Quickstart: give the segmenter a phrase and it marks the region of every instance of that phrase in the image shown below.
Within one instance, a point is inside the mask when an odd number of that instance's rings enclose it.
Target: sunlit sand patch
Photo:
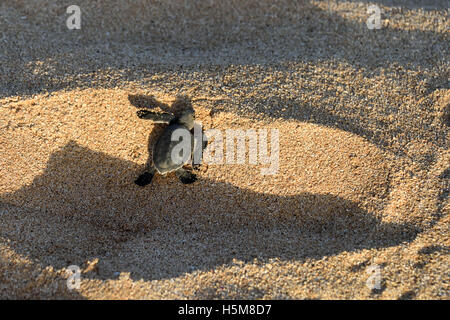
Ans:
[[[380,219],[387,213],[391,215],[389,221],[400,230],[390,234],[394,244],[404,238],[400,234],[412,231],[402,224],[407,220],[395,206],[386,207],[391,180],[391,163],[378,148],[361,137],[335,128],[291,120],[272,119],[260,120],[228,112],[212,112],[207,99],[192,100],[199,121],[205,130],[216,129],[225,133],[227,129],[268,129],[279,129],[279,167],[276,175],[262,175],[260,170],[268,165],[232,164],[210,164],[201,166],[197,183],[187,186],[181,184],[172,174],[165,177],[156,177],[147,188],[139,188],[132,182],[144,168],[148,154],[147,145],[152,123],[136,118],[136,107],[130,104],[128,90],[90,89],[56,93],[50,96],[9,103],[1,111],[1,119],[8,119],[0,138],[5,152],[0,169],[0,197],[3,202],[36,210],[29,216],[20,218],[26,229],[37,229],[38,233],[22,235],[45,249],[43,253],[31,252],[32,256],[57,269],[60,274],[71,263],[85,264],[93,258],[103,255],[107,246],[112,258],[101,258],[99,270],[82,281],[82,295],[86,297],[120,297],[119,285],[135,297],[182,297],[174,291],[163,293],[174,286],[164,278],[172,275],[180,287],[191,283],[199,275],[205,288],[196,288],[197,295],[207,297],[219,294],[212,289],[214,269],[220,270],[225,279],[239,271],[226,265],[236,256],[247,259],[257,252],[263,252],[264,257],[280,257],[295,259],[311,255],[330,255],[355,248],[377,246],[376,238],[365,243],[368,231],[384,227]],[[196,248],[221,248],[216,255],[205,255],[200,260],[192,261]],[[243,270],[254,273],[265,272],[267,265],[256,266],[242,261]],[[206,266],[202,272],[184,276],[179,275],[196,263]],[[155,98],[169,107],[176,97],[155,92]],[[323,226],[331,227],[330,236],[323,236]],[[151,264],[139,262],[143,251]],[[145,279],[163,279],[156,282],[136,281],[136,277]],[[196,236],[186,248],[185,236]],[[276,270],[284,269],[283,262],[273,264]],[[297,292],[283,281],[291,296]],[[124,273],[116,280],[112,280],[118,271]],[[236,287],[250,295],[255,292]],[[290,225],[295,219],[300,223]],[[11,228],[18,228],[16,221]]]
[[[245,131],[249,129],[266,130],[270,141],[270,129],[277,129],[279,133],[279,171],[273,175],[261,175],[261,169],[269,166],[248,164],[248,145],[244,164],[226,164],[209,164],[199,172],[202,179],[229,183],[237,187],[255,192],[288,196],[304,192],[335,195],[352,201],[363,202],[383,199],[388,186],[389,164],[377,148],[359,136],[330,127],[292,121],[279,120],[259,121],[225,112],[211,114],[207,101],[196,105],[195,98],[193,103],[197,113],[196,120],[202,124],[205,130],[213,128],[222,131],[225,139],[226,129],[239,129]],[[139,168],[147,161],[147,139],[153,126],[150,122],[136,118],[135,109],[128,100],[129,92],[123,90],[89,89],[81,91],[66,92],[8,104],[2,111],[2,119],[9,119],[0,138],[6,155],[2,160],[1,172],[3,177],[0,187],[3,193],[10,193],[28,184],[44,170],[51,155],[70,143],[125,161],[130,167]],[[155,180],[155,184],[179,184],[173,176]],[[175,97],[165,96],[156,98],[170,106]],[[92,174],[101,169],[103,164],[97,163],[98,168],[92,168]],[[47,172],[47,174],[64,176],[65,172]],[[224,145],[224,158],[227,151]]]

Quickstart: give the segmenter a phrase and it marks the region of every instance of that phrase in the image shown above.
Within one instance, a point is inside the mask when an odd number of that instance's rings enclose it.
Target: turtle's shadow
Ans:
[[[181,112],[189,108],[193,108],[191,98],[187,95],[182,94],[178,94],[175,99],[170,105],[159,100],[154,97],[154,95],[136,94],[129,94],[128,97],[130,104],[139,109],[161,109],[161,111],[169,113],[173,113],[175,116],[179,116]]]
[[[128,94],[128,99],[131,104],[137,108],[142,109],[151,109],[160,108],[162,111],[166,112],[170,112],[172,111],[169,105],[158,100],[152,95],[136,94]]]
[[[99,258],[98,271],[89,274],[93,277],[103,279],[116,278],[118,272],[129,272],[132,278],[149,280],[175,277],[196,270],[208,270],[217,266],[230,263],[235,259],[246,261],[257,259],[262,262],[275,258],[282,260],[301,260],[307,258],[318,258],[346,251],[393,246],[401,242],[414,240],[419,230],[408,224],[385,223],[353,202],[331,195],[301,193],[291,196],[262,194],[239,188],[229,183],[199,179],[194,185],[183,185],[173,177],[155,178],[149,186],[141,189],[132,182],[142,168],[138,164],[95,152],[72,142],[51,155],[45,171],[30,183],[15,192],[0,195],[1,220],[9,219],[8,228],[0,228],[0,238],[9,239],[8,245],[14,250],[44,265],[60,268],[75,264],[83,267],[88,260]]]

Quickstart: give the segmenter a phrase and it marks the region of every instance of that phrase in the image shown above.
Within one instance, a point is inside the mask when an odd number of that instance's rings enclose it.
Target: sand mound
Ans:
[[[169,191],[175,198],[178,192],[186,197],[180,199],[179,205],[186,208],[195,206],[197,200],[204,197],[205,207],[212,207],[211,194],[205,193],[209,186],[227,185],[242,192],[266,194],[287,197],[305,193],[338,197],[369,210],[381,205],[389,187],[389,163],[377,148],[358,136],[336,129],[293,121],[256,121],[226,112],[212,114],[205,101],[197,107],[197,121],[203,124],[204,130],[213,128],[222,131],[225,142],[227,129],[254,130],[267,130],[270,148],[270,129],[279,129],[279,168],[273,176],[261,174],[261,169],[270,165],[249,165],[248,146],[244,164],[226,164],[226,145],[224,141],[223,164],[205,164],[200,175],[202,181],[195,187],[181,187],[172,174],[167,178],[157,177],[150,191],[146,192],[133,185],[132,180],[142,171],[148,156],[147,140],[154,127],[151,123],[138,119],[135,115],[136,108],[128,101],[129,92],[118,90],[84,90],[27,100],[19,103],[12,103],[2,110],[4,119],[9,119],[2,137],[2,144],[8,152],[2,160],[2,175],[6,178],[2,181],[1,190],[5,200],[20,206],[67,213],[80,211],[81,207],[88,211],[100,211],[107,200],[119,213],[126,211],[131,213],[148,204],[148,192],[169,212],[171,206],[162,201]],[[163,98],[159,101],[169,106],[172,102]],[[191,193],[195,193],[198,198],[185,198]],[[290,212],[293,208],[285,207],[283,211]],[[272,203],[273,210],[280,210]],[[301,211],[309,211],[308,206]],[[267,203],[259,207],[267,207]]]

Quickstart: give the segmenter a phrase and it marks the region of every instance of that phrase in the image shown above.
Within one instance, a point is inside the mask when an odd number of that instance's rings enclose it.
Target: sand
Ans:
[[[449,299],[449,173],[450,153],[448,146],[450,103],[449,76],[449,24],[446,1],[434,1],[432,6],[422,7],[418,0],[400,8],[391,1],[375,1],[383,11],[381,30],[369,30],[366,24],[369,2],[319,1],[151,1],[78,1],[82,14],[82,30],[68,30],[65,23],[70,1],[1,1],[0,8],[0,299]],[[275,175],[261,175],[262,164],[202,164],[195,184],[183,186],[173,174],[155,177],[151,184],[142,189],[133,183],[148,162],[148,148],[162,127],[136,117],[136,109],[155,106],[160,110],[174,110],[173,103],[181,95],[189,96],[203,129],[279,130],[279,169]],[[68,269],[72,264],[81,267],[80,288],[67,288]],[[371,286],[372,270],[379,270],[378,286]]]

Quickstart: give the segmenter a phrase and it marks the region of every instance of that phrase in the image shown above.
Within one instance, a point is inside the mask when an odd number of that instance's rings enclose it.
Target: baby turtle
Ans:
[[[151,120],[156,123],[161,123],[168,124],[156,142],[153,149],[152,159],[153,164],[149,165],[147,170],[138,177],[135,181],[136,185],[143,186],[148,185],[156,172],[163,175],[174,171],[176,175],[182,183],[187,184],[194,183],[197,179],[196,175],[190,170],[182,167],[191,160],[194,153],[194,149],[200,145],[195,140],[192,132],[194,127],[195,112],[191,107],[181,112],[180,116],[176,117],[173,113],[159,113],[146,110],[137,110],[137,116],[141,119]],[[184,154],[181,158],[173,159],[172,154],[175,148],[181,141],[172,141],[172,136],[175,131],[181,129],[186,136],[190,137],[190,144],[191,148],[188,149],[188,154]]]

